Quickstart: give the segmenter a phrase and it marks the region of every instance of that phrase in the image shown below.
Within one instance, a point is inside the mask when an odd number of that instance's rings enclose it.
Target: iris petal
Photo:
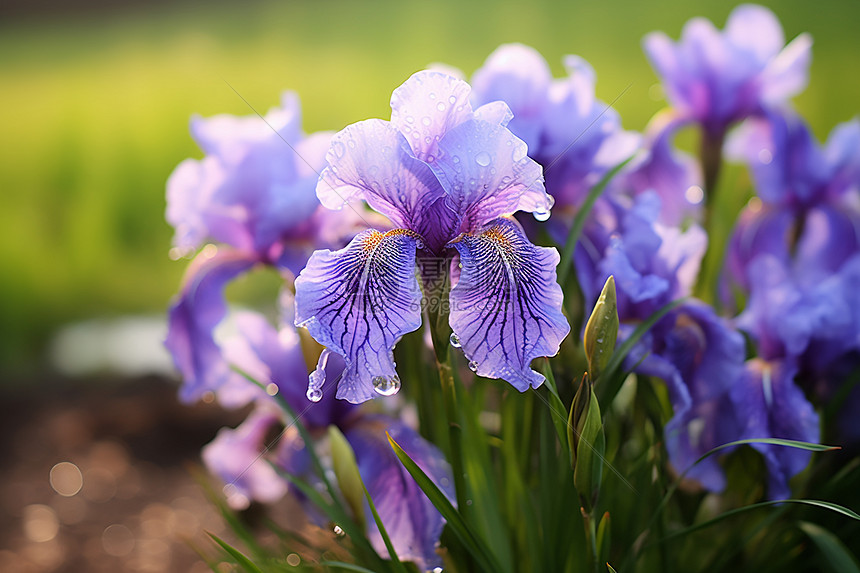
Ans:
[[[346,436],[354,450],[359,470],[400,560],[415,562],[422,572],[443,564],[435,550],[445,522],[442,517],[395,456],[386,437],[386,431],[401,445],[408,454],[450,499],[454,503],[453,479],[450,468],[439,450],[402,422],[381,416],[364,417],[347,432]],[[385,546],[368,510],[368,534],[373,545],[382,555],[386,554]]]
[[[439,160],[433,168],[448,193],[447,203],[461,218],[461,230],[470,231],[500,216],[509,215],[521,210],[537,213],[548,213],[552,205],[552,200],[544,189],[542,167],[528,157],[526,144],[502,125],[478,120],[470,120],[449,131],[439,143]]]
[[[239,376],[230,369],[213,337],[213,329],[225,316],[227,311],[223,291],[226,284],[240,274],[248,270],[257,262],[253,256],[239,251],[222,250],[210,258],[205,251],[194,260],[188,270],[179,296],[169,310],[168,332],[165,345],[172,355],[175,364],[182,374],[183,382],[179,398],[185,402],[192,402],[199,399],[208,391],[215,391],[233,377]]]
[[[742,378],[732,387],[731,398],[739,421],[745,425],[742,438],[778,438],[814,442],[819,442],[819,419],[811,404],[807,401],[802,391],[793,381],[798,367],[789,360],[772,362],[755,359],[748,362]],[[752,447],[762,453],[769,473],[768,496],[772,499],[783,499],[789,497],[788,479],[802,470],[809,462],[812,453],[797,449],[753,443]]]
[[[432,164],[437,154],[437,146],[440,139],[447,131],[472,117],[472,108],[469,102],[471,87],[466,82],[440,72],[425,70],[414,74],[391,94],[391,123],[405,135],[414,154],[417,158]]]
[[[569,326],[561,311],[563,294],[556,280],[556,267],[559,261],[558,252],[552,248],[538,247],[530,243],[517,223],[507,219],[498,219],[476,234],[463,235],[452,243],[459,253],[462,266],[458,282],[450,292],[451,311],[450,324],[474,370],[481,376],[504,379],[521,391],[541,385],[545,377],[530,369],[531,360],[540,356],[551,356],[557,353],[561,340],[569,333]]]
[[[392,349],[402,335],[417,329],[421,323],[421,292],[415,274],[415,257],[418,240],[412,232],[396,228],[386,233],[370,230],[360,233],[343,249],[333,252],[328,250],[316,251],[296,281],[296,326],[305,326],[316,341],[345,358],[346,367],[338,386],[337,397],[353,403],[359,403],[375,397],[375,388],[392,388],[392,382],[397,381]]]
[[[428,233],[438,226],[438,222],[430,221],[431,206],[446,193],[430,168],[423,162],[413,157],[405,137],[391,124],[382,120],[372,119],[353,124],[335,135],[327,156],[328,166],[323,172],[316,191],[324,207],[339,209],[352,198],[363,199],[372,207],[389,218],[397,226]]]

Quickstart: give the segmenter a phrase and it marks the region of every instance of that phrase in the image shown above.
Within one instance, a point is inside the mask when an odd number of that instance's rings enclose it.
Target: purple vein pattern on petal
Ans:
[[[415,157],[432,165],[436,159],[438,142],[447,131],[472,117],[472,108],[469,102],[471,87],[466,82],[440,72],[426,70],[415,73],[392,93],[390,104],[392,109],[391,124],[403,133],[411,148]]]
[[[421,323],[421,293],[415,273],[416,239],[407,231],[397,229],[386,233],[370,230],[360,233],[344,249],[334,252],[326,250],[315,252],[295,282],[296,294],[296,326],[305,326],[316,341],[345,358],[346,367],[338,386],[337,397],[353,403],[359,403],[375,397],[373,380],[377,377],[396,377],[392,349],[402,335],[417,329]]]
[[[439,160],[434,167],[448,194],[447,200],[449,205],[461,218],[461,230],[470,231],[493,219],[520,211],[548,213],[552,205],[552,200],[544,189],[541,166],[528,157],[526,144],[503,126],[483,121],[472,120],[464,123],[448,132],[439,144]]]
[[[190,402],[198,400],[206,391],[215,391],[232,377],[240,376],[230,369],[213,337],[213,329],[223,319],[227,312],[223,289],[229,281],[251,268],[257,262],[253,256],[239,251],[224,250],[209,258],[206,253],[197,256],[188,269],[181,292],[169,310],[168,329],[165,345],[172,355],[175,364],[182,374],[183,383],[179,393],[181,401]]]
[[[364,417],[345,434],[354,450],[360,473],[399,558],[405,561],[414,561],[422,572],[442,565],[442,560],[435,550],[445,522],[437,510],[396,458],[385,435],[386,430],[392,437],[454,504],[455,500],[451,470],[440,451],[403,423],[383,416]],[[369,511],[367,511],[367,529],[370,540],[381,555],[386,555],[387,551]]]
[[[476,372],[481,376],[503,379],[522,392],[531,387],[538,387],[545,378],[529,367],[535,357],[556,355],[562,340],[569,332],[569,326],[561,311],[563,295],[556,279],[556,268],[560,256],[555,249],[535,246],[529,242],[516,222],[506,219],[498,219],[478,233],[464,235],[451,244],[458,251],[462,267],[457,284],[450,291],[450,324],[467,358],[477,365]]]

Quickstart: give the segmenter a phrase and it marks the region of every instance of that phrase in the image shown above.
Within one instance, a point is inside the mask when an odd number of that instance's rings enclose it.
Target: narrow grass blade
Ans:
[[[323,561],[319,564],[329,568],[338,569],[360,573],[377,573],[369,569],[356,565],[348,563],[336,561]]]
[[[358,552],[368,560],[373,562],[375,567],[384,568],[384,562],[372,546],[362,530],[339,505],[327,503],[316,489],[299,478],[288,474],[274,464],[270,464],[278,473],[301,491],[308,499],[314,505],[324,513],[331,521],[340,526],[352,542]]]
[[[815,452],[831,451],[841,449],[841,446],[833,446],[786,439],[770,438],[754,438],[750,439],[744,439],[730,442],[715,447],[704,454],[694,462],[694,466],[714,454],[720,451],[740,445],[749,444],[764,444],[788,447]]]
[[[572,259],[575,247],[584,227],[586,220],[592,209],[594,204],[604,191],[608,184],[617,173],[633,159],[632,155],[608,171],[591,189],[575,217],[562,251],[560,264],[558,268],[558,284],[564,285],[572,267]]]
[[[818,500],[806,499],[784,499],[782,500],[773,500],[760,502],[724,512],[716,517],[706,521],[669,534],[655,543],[656,544],[664,543],[672,539],[678,538],[709,527],[723,520],[736,515],[764,507],[783,504],[795,504],[812,506],[830,510],[855,520],[860,521],[860,515],[849,509],[835,503]]]
[[[313,439],[307,431],[298,414],[279,392],[273,398],[281,409],[293,420],[293,424],[298,431],[301,438],[306,446],[306,450],[309,454],[315,472],[322,481],[335,503],[340,503],[334,489],[327,477],[325,471],[313,446]],[[235,365],[231,365],[232,369],[252,383],[266,391],[266,386],[257,380],[252,376]]]
[[[807,522],[800,522],[798,526],[815,544],[822,555],[826,564],[829,565],[829,569],[835,573],[860,573],[860,568],[855,558],[845,545],[840,541],[838,537],[828,530],[823,528],[819,525]]]
[[[233,547],[212,533],[208,532],[206,533],[226,552],[233,558],[240,567],[249,573],[262,573],[261,569],[256,566],[252,561],[237,549]]]
[[[490,573],[495,573],[508,570],[500,566],[493,555],[479,538],[475,536],[460,513],[424,472],[389,434],[388,439],[395,454],[418,485],[446,520],[451,529],[473,556],[482,569]]]
[[[551,413],[551,417],[560,441],[563,451],[567,446],[567,438],[568,412],[559,396],[556,383],[550,365],[549,359],[544,359],[543,364],[543,370],[546,380],[545,384],[548,390],[548,401],[544,400]]]
[[[624,381],[624,376],[615,376],[627,355],[636,343],[661,319],[671,311],[687,301],[687,298],[680,298],[665,305],[654,313],[646,320],[640,323],[633,331],[612,354],[601,377],[604,382],[601,386],[603,391],[599,393],[600,402],[608,408]]]
[[[663,510],[672,496],[688,473],[698,464],[707,458],[723,450],[740,445],[759,443],[789,447],[811,451],[830,451],[840,448],[837,446],[831,446],[792,440],[772,438],[759,438],[757,439],[747,439],[739,440],[720,445],[713,448],[698,458],[690,467],[686,468],[674,482],[665,495],[656,509],[649,525],[646,531],[651,529],[661,511]]]
[[[362,486],[365,497],[368,503],[373,517],[384,543],[395,570],[404,573],[408,573],[406,568],[399,559],[384,525],[375,507],[375,505],[366,487],[362,482]]]

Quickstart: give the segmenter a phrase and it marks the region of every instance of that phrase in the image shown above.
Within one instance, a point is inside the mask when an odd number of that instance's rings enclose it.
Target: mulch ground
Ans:
[[[219,427],[239,424],[245,412],[226,412],[213,404],[200,404],[190,407],[177,402],[175,383],[155,377],[133,380],[105,379],[73,382],[55,379],[17,386],[0,394],[0,515],[0,572],[80,572],[153,571],[200,572],[210,570],[192,546],[213,552],[212,544],[203,530],[230,537],[221,518],[193,476],[200,471],[200,448],[214,437]],[[73,494],[78,473],[69,463],[78,468],[83,481],[79,491]],[[63,473],[55,472],[52,486],[52,467],[63,462]]]

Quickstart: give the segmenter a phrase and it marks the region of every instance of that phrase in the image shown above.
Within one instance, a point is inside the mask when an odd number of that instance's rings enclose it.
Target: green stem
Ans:
[[[725,136],[725,132],[721,132],[713,134],[703,130],[700,151],[700,160],[702,169],[706,212],[706,228],[711,228],[708,224],[710,219],[717,187],[722,161],[722,149]]]
[[[594,508],[589,512],[581,507],[580,509],[583,517],[584,527],[590,555],[589,555],[594,573],[598,573],[599,569],[598,552],[596,540],[596,521],[594,517]]]
[[[449,359],[444,362],[436,362],[442,389],[444,406],[449,428],[449,450],[459,511],[465,515],[468,514],[468,498],[464,476],[465,474],[463,463],[462,442],[462,428],[459,421],[457,405],[456,391],[452,367]]]

